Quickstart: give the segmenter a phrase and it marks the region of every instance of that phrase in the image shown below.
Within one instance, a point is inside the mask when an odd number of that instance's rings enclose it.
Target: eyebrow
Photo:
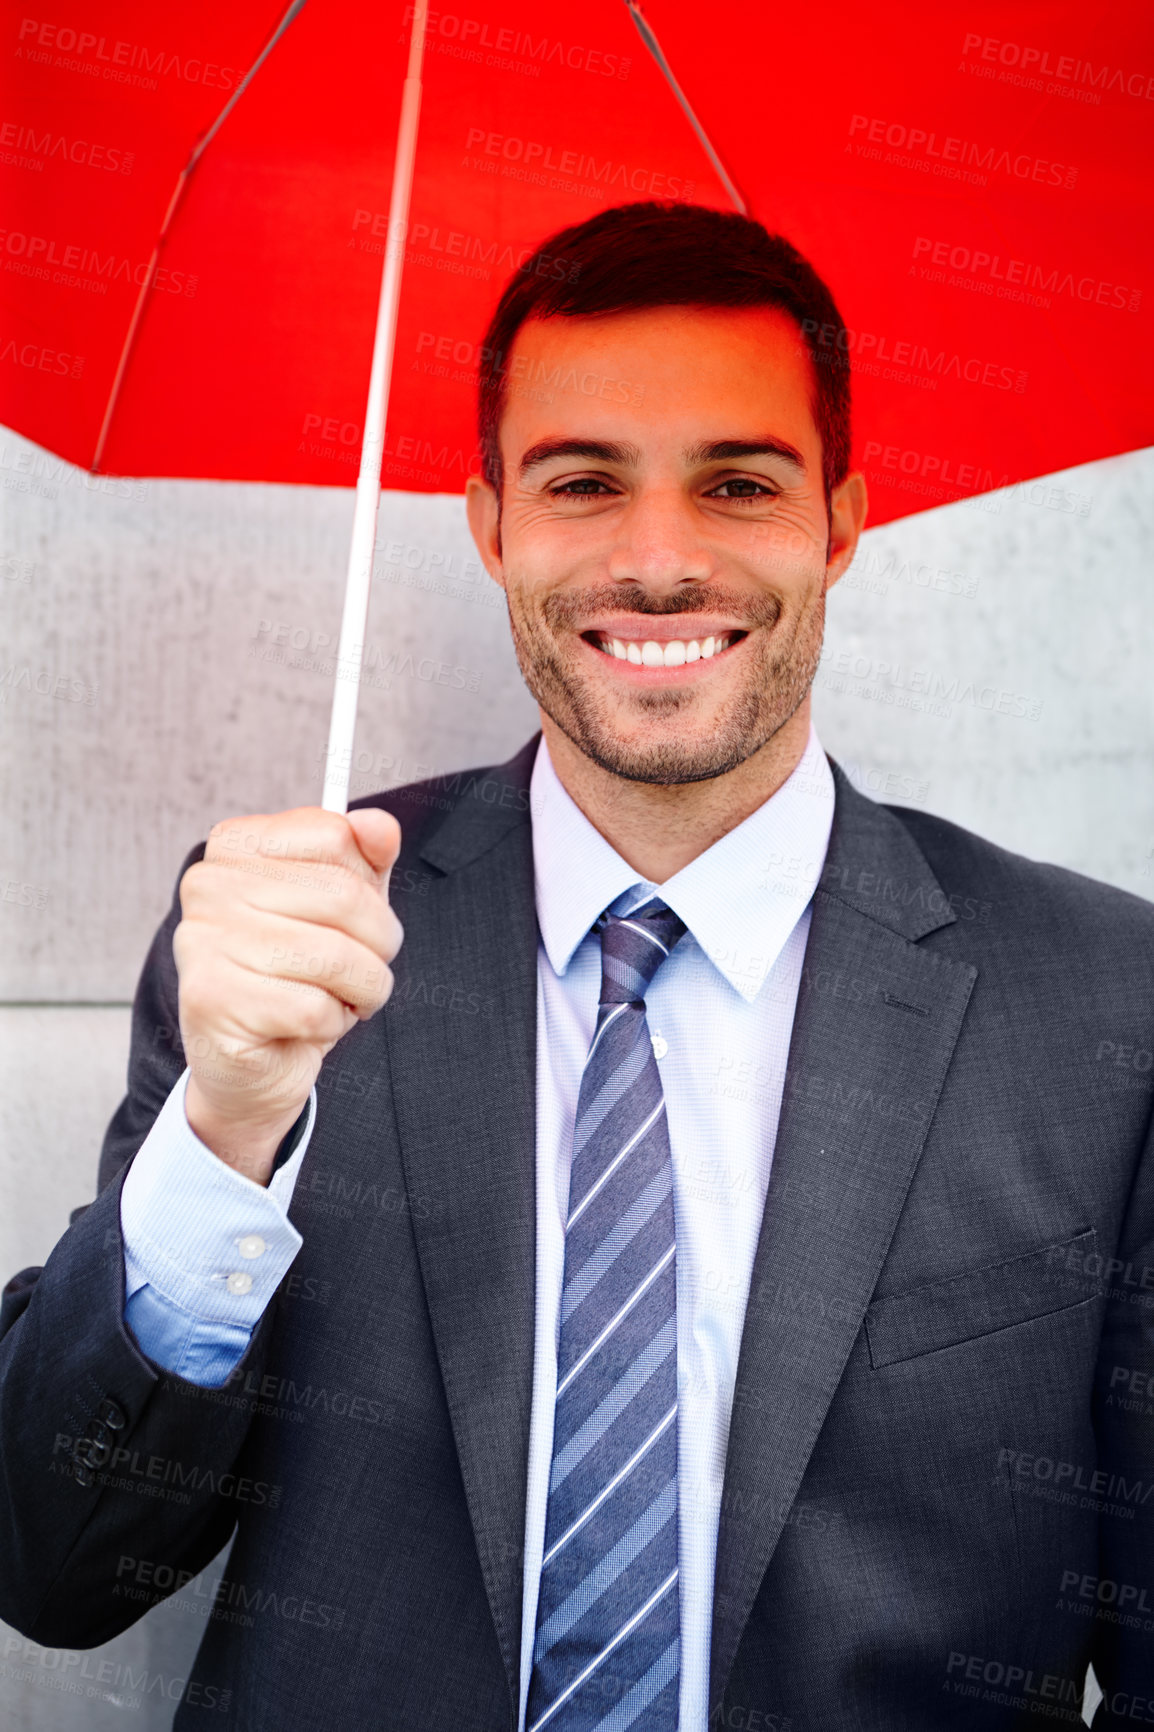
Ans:
[[[638,465],[641,460],[641,451],[632,444],[575,438],[558,437],[541,441],[530,447],[521,460],[518,473],[523,478],[532,468],[556,458],[571,458],[622,465]],[[788,461],[804,474],[806,470],[805,457],[794,447],[781,439],[761,437],[749,440],[726,440],[703,442],[685,452],[685,460],[691,467],[711,462],[770,456]]]
[[[725,440],[701,443],[685,453],[686,461],[692,466],[710,462],[767,456],[785,459],[805,474],[806,466],[803,455],[795,447],[780,439],[765,437],[751,440]]]
[[[529,448],[522,458],[519,467],[519,475],[523,478],[530,469],[554,458],[567,457],[627,465],[641,463],[641,452],[637,447],[626,443],[608,442],[587,439],[560,437],[541,441]]]

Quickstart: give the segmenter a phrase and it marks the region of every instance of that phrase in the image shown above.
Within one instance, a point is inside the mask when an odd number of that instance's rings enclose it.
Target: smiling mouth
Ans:
[[[654,640],[622,640],[598,631],[582,633],[584,640],[611,658],[627,661],[636,666],[657,667],[675,667],[702,660],[712,659],[738,643],[749,634],[745,631],[733,631],[703,638],[675,639],[660,643]]]

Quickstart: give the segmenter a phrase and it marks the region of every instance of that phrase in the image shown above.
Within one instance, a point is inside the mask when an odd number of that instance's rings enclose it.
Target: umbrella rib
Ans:
[[[91,464],[91,473],[99,473],[105,447],[130,357],[138,332],[147,298],[156,278],[160,254],[189,179],[199,160],[279,40],[305,4],[305,0],[292,0],[258,55],[214,120],[195,143],[184,167],[180,172],[154,244],[145,276],[137,297],[119,358]]]
[[[638,0],[625,0],[639,34],[683,110],[699,140],[713,168],[735,207],[744,217],[749,215],[748,205],[732,179],[680,86],[662,50],[652,27],[642,14]]]

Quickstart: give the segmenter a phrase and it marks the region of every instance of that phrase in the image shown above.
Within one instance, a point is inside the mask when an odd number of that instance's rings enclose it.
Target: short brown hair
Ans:
[[[608,209],[547,238],[507,284],[482,342],[478,413],[483,478],[500,494],[502,481],[499,429],[505,403],[508,355],[518,331],[528,319],[613,313],[663,306],[776,307],[795,320],[812,362],[815,381],[813,412],[821,443],[823,478],[827,507],[832,491],[848,474],[851,438],[850,370],[840,354],[832,367],[828,350],[817,357],[812,335],[823,326],[844,326],[829,289],[810,264],[788,241],[745,216],[695,205],[641,202]]]

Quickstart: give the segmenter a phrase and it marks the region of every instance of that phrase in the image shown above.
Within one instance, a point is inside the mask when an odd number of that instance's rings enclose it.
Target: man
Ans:
[[[840,320],[827,290],[790,246],[736,215],[644,204],[609,211],[543,244],[580,266],[559,286],[527,269],[508,286],[490,329],[480,405],[484,476],[469,483],[469,522],[489,573],[505,590],[519,664],[541,710],[541,732],[506,764],[373,796],[345,819],[313,809],[226,821],[192,854],[141,977],[127,1095],[106,1137],[99,1193],[47,1261],[8,1284],[3,1342],[0,1614],[38,1641],[86,1646],[106,1640],[236,1539],[177,1727],[481,1729],[900,1729],[1078,1724],[1088,1663],[1105,1693],[1096,1728],[1154,1722],[1154,1163],[1147,1156],[1154,912],[1141,900],[1003,851],[939,819],[869,803],[821,752],[809,716],[827,589],[849,566],[866,513],[864,482],[849,470],[848,378],[813,361],[806,333]]]

